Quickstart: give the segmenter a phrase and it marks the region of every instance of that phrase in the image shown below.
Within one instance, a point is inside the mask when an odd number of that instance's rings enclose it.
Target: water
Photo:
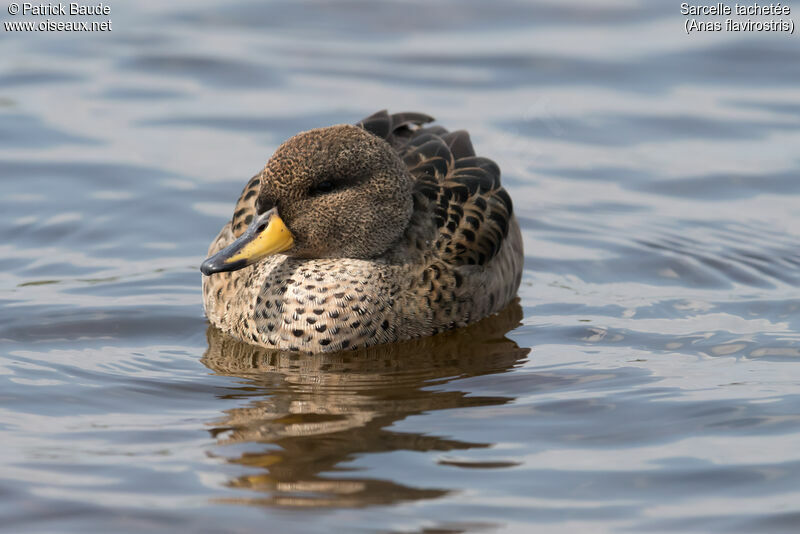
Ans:
[[[111,33],[0,33],[0,512],[0,528],[9,532],[796,532],[800,523],[800,407],[800,53],[795,35],[732,33],[686,35],[676,2],[576,1],[547,3],[403,2],[157,2],[113,3]],[[519,305],[469,330],[398,346],[329,357],[272,354],[234,342],[208,326],[201,308],[199,263],[242,187],[283,139],[302,129],[357,120],[381,108],[428,112],[449,128],[468,128],[478,152],[500,162],[523,229],[527,257]]]

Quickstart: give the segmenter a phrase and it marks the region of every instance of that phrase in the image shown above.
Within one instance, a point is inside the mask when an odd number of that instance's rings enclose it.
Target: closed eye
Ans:
[[[335,187],[332,181],[325,180],[317,184],[312,189],[312,193],[322,194],[327,193],[335,189]]]

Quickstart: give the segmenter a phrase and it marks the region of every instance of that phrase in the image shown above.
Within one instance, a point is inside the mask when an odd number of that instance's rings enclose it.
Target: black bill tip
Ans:
[[[226,257],[221,257],[219,253],[203,261],[200,267],[200,270],[203,275],[209,276],[216,273],[234,271],[245,267],[247,264],[246,260],[241,260],[234,262],[226,262]]]

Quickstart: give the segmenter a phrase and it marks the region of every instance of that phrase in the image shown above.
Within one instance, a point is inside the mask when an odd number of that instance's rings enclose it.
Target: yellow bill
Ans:
[[[257,262],[268,256],[289,250],[293,246],[294,240],[292,234],[279,216],[276,207],[259,216],[255,217],[244,233],[230,245],[204,261],[201,266],[201,271],[205,276],[220,272],[235,271]]]

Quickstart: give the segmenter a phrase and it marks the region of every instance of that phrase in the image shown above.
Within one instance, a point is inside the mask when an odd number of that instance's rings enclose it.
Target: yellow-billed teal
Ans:
[[[520,283],[523,260],[522,239],[509,196],[500,183],[500,169],[491,159],[476,157],[467,131],[449,132],[440,126],[421,126],[434,120],[423,113],[390,114],[381,110],[354,125],[339,125],[302,132],[282,143],[260,173],[251,179],[241,194],[233,214],[209,248],[209,258],[202,264],[204,307],[211,322],[236,338],[269,348],[312,353],[350,349],[432,335],[447,329],[460,327],[502,310],[513,300]]]

